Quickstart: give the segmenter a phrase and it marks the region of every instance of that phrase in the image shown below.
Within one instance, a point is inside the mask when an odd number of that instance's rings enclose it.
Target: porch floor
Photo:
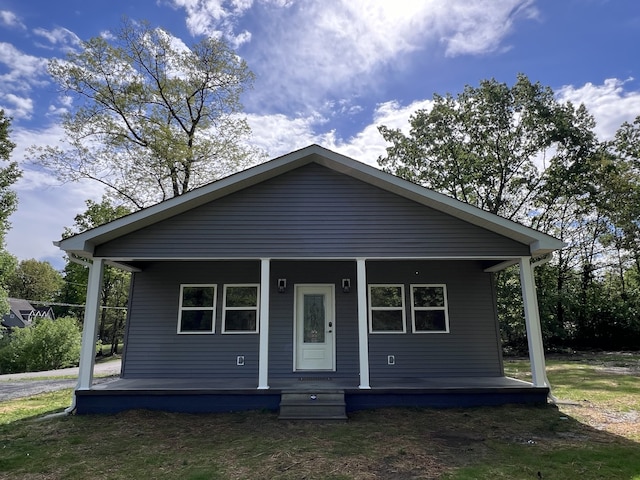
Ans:
[[[245,393],[258,389],[255,380],[238,379],[164,378],[121,378],[111,381],[91,386],[93,391],[181,391],[240,392]],[[371,382],[371,390],[428,390],[432,391],[457,389],[461,390],[478,389],[519,389],[534,388],[531,383],[508,377],[440,377],[436,378],[397,378],[381,379]],[[297,378],[276,378],[269,381],[269,391],[279,393],[284,390],[353,390],[361,391],[357,379],[345,378],[319,377],[314,378],[301,377]]]

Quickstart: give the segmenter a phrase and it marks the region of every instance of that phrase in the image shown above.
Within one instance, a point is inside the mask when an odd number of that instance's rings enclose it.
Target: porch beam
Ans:
[[[92,264],[89,265],[89,274],[82,337],[81,353],[79,365],[79,372],[76,390],[90,390],[93,379],[93,372],[95,363],[97,332],[100,310],[100,302],[103,279],[104,263],[104,259],[94,259]]]
[[[357,268],[357,294],[358,316],[359,348],[360,389],[370,389],[369,357],[368,342],[367,300],[366,293],[367,288],[366,269],[366,260],[361,258],[356,260]]]
[[[514,265],[518,264],[519,260],[517,259],[510,259],[512,260],[507,260],[497,264],[491,267],[484,269],[484,272],[490,273],[494,273],[505,269],[513,265]]]
[[[264,390],[269,389],[268,380],[268,372],[269,322],[270,300],[270,259],[261,259],[260,305],[259,322],[259,359],[258,390]]]
[[[525,319],[528,345],[533,385],[537,387],[549,387],[548,381],[546,375],[545,357],[542,336],[537,296],[533,269],[530,262],[530,257],[521,257],[519,263],[521,285],[524,307]]]

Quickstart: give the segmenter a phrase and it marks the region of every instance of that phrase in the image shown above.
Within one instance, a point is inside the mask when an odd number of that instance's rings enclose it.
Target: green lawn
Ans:
[[[61,410],[68,404],[70,391],[0,404],[0,479],[155,479],[412,479],[640,479],[639,409],[640,376],[630,368],[640,357],[630,355],[624,365],[615,366],[608,360],[600,364],[588,359],[550,359],[548,374],[558,396],[571,401],[571,405],[532,407],[512,406],[465,409],[389,409],[352,413],[347,423],[280,422],[272,412],[200,415],[174,414],[137,411],[107,416],[72,416],[37,420],[32,417]],[[508,372],[523,377],[526,361],[507,361]]]

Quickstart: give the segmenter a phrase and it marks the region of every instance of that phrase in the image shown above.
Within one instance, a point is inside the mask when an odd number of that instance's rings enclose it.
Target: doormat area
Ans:
[[[305,382],[306,381],[331,381],[333,380],[332,377],[299,377],[298,380],[299,381]]]

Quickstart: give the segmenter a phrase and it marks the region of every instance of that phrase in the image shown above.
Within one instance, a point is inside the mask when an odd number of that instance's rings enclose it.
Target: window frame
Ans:
[[[415,334],[446,334],[450,333],[450,326],[448,310],[448,301],[447,288],[446,284],[410,284],[411,318],[412,316],[412,332]],[[414,299],[414,287],[439,287],[443,289],[443,293],[444,305],[436,307],[416,307]],[[416,311],[444,311],[445,325],[445,330],[417,330],[416,325]]]
[[[179,303],[177,330],[177,334],[184,335],[208,335],[215,334],[216,322],[217,298],[217,284],[180,284]],[[212,313],[212,325],[211,330],[204,330],[182,331],[182,315],[184,311],[200,311],[198,310],[211,311]],[[184,288],[191,288],[195,287],[200,288],[213,288],[213,305],[210,307],[204,307],[200,306],[196,307],[183,307],[184,293]]]
[[[225,284],[223,287],[222,316],[221,334],[259,334],[260,312],[260,284],[254,283],[250,284]],[[229,287],[256,287],[256,303],[255,307],[227,307],[226,303],[227,299],[227,291]],[[256,323],[255,330],[226,330],[226,312],[229,311],[244,311],[251,310],[256,312]]]
[[[405,284],[368,284],[368,306],[369,334],[407,334],[406,317],[406,311],[405,288]],[[402,304],[398,307],[374,307],[372,304],[372,288],[384,288],[386,287],[399,287],[401,290],[401,296]],[[402,317],[402,330],[373,330],[373,311],[397,311],[401,311]]]

